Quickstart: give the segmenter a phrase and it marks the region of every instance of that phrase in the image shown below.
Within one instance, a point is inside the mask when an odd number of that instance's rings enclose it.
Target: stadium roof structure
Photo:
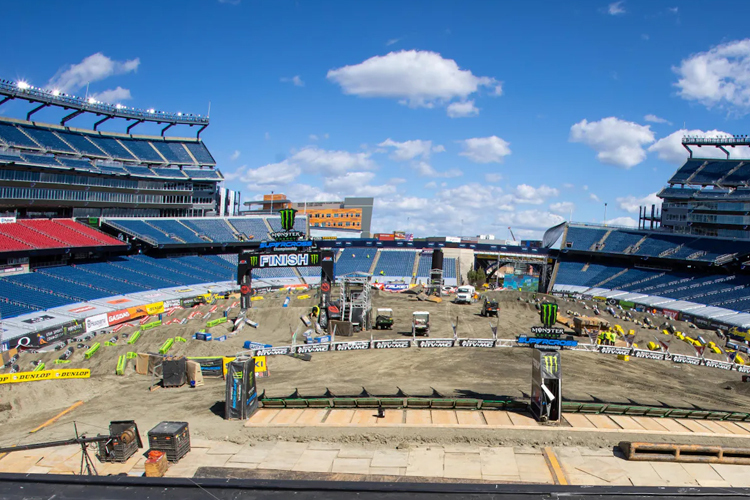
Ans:
[[[704,146],[712,146],[722,150],[729,160],[730,152],[724,147],[750,146],[750,136],[746,135],[735,135],[731,136],[712,137],[692,136],[686,136],[682,138],[682,145],[689,153],[690,158],[693,159],[693,150],[689,147],[691,146],[700,148]]]
[[[110,104],[99,102],[92,98],[83,98],[63,93],[58,91],[34,87],[24,82],[16,82],[0,79],[0,106],[11,100],[20,99],[40,104],[27,113],[26,120],[30,121],[33,114],[47,107],[54,106],[74,111],[61,119],[60,126],[65,126],[66,122],[84,113],[88,113],[105,117],[94,124],[93,130],[97,130],[98,126],[111,119],[118,118],[133,122],[127,128],[127,134],[135,126],[145,122],[153,122],[167,125],[161,132],[162,137],[171,126],[179,125],[198,126],[197,138],[209,124],[209,118],[205,116],[182,113],[174,113],[159,111],[153,109],[145,110],[128,107],[118,104]]]

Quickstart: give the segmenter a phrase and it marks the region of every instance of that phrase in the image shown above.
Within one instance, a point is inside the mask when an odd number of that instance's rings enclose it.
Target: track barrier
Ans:
[[[48,370],[37,372],[21,372],[10,374],[6,374],[0,375],[0,384],[27,382],[35,381],[80,378],[90,378],[90,369],[63,369],[61,370]]]
[[[98,351],[100,347],[100,342],[99,344],[98,342],[93,344],[91,348],[86,351],[84,355],[85,359],[89,359]]]
[[[32,372],[37,372],[41,371],[45,369],[45,363],[41,362],[36,366],[35,366]]]
[[[210,328],[211,327],[216,326],[220,324],[228,322],[226,317],[222,317],[214,320],[209,321],[206,323],[206,327]]]
[[[141,330],[145,331],[159,326],[162,324],[162,320],[158,320],[142,325]]]
[[[170,350],[174,343],[174,338],[171,338],[164,342],[164,343],[159,350],[159,354],[165,355],[163,354],[165,354]]]
[[[128,352],[126,355],[127,359],[133,359],[137,358],[137,353],[135,352]]]
[[[186,342],[188,341],[184,338],[179,336],[176,336],[175,339],[176,342]]]
[[[124,372],[127,361],[127,357],[124,355],[120,355],[122,356],[119,356],[116,368],[116,375],[124,375]]]
[[[127,342],[127,344],[131,345],[135,343],[139,338],[141,334],[141,332],[142,331],[138,330],[131,335]]]

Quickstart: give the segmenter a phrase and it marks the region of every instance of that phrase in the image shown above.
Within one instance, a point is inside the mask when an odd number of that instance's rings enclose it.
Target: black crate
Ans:
[[[160,451],[164,451],[166,455],[169,462],[178,462],[182,458],[190,451],[191,451],[191,447],[189,441],[187,441],[181,446],[175,450],[158,450]]]
[[[154,450],[169,452],[169,451],[176,452],[181,449],[186,445],[189,447],[190,439],[188,422],[176,422],[164,421],[159,424],[148,432],[148,437],[149,447]]]

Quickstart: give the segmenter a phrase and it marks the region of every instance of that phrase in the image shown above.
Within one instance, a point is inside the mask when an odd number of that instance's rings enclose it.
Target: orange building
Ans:
[[[337,228],[362,230],[362,208],[311,208],[308,203],[307,207],[298,208],[300,214],[307,213],[310,228]]]

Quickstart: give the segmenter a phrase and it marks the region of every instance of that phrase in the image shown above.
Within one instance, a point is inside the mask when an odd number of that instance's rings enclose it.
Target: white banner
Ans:
[[[106,313],[90,317],[85,319],[86,331],[87,333],[104,328],[108,326],[107,315]]]

